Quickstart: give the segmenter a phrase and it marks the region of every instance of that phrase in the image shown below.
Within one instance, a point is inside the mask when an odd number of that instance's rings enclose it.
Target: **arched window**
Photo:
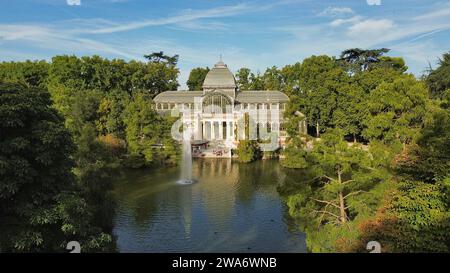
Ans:
[[[232,105],[232,100],[227,96],[221,93],[214,92],[214,93],[207,94],[203,99],[202,105],[203,109],[203,112],[210,113],[226,113],[228,105],[231,111]]]

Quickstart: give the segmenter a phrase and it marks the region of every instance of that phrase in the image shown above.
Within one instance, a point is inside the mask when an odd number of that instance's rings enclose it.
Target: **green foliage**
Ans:
[[[157,143],[157,131],[158,123],[154,122],[160,118],[157,113],[151,108],[152,102],[150,97],[143,93],[138,93],[133,96],[132,100],[125,109],[124,121],[126,125],[126,138],[129,150],[131,154],[140,155],[144,156],[146,162],[151,163],[153,160],[153,150],[152,145]]]
[[[372,240],[376,240],[380,242],[385,252],[448,252],[450,244],[448,233],[450,218],[448,203],[444,202],[446,197],[442,190],[439,186],[413,181],[402,181],[398,186],[398,190],[390,196],[388,202],[384,207],[380,208],[375,218],[369,220],[361,225],[361,241],[366,242]]]
[[[275,66],[268,68],[263,74],[259,73],[253,73],[250,69],[246,68],[242,68],[237,71],[236,76],[236,82],[238,86],[241,91],[252,90],[283,90],[284,78],[283,71],[279,69]]]
[[[73,163],[70,159],[70,154],[75,150],[70,135],[62,124],[63,120],[55,111],[49,108],[51,102],[47,93],[39,89],[30,88],[17,84],[1,84],[0,94],[1,102],[0,106],[1,130],[1,172],[2,178],[0,192],[2,203],[1,208],[10,213],[20,214],[22,209],[27,209],[30,204],[41,204],[52,199],[63,189],[71,186],[71,170]],[[37,189],[43,191],[43,195],[34,194]],[[20,196],[28,198],[28,200],[17,198]]]
[[[348,66],[350,71],[354,72],[358,72],[365,71],[371,68],[373,64],[379,63],[382,55],[390,51],[390,50],[386,48],[376,49],[370,49],[366,50],[358,48],[354,48],[345,50],[341,53],[340,60],[347,66]]]
[[[444,53],[442,59],[439,60],[439,64],[438,68],[434,69],[430,69],[429,74],[425,77],[425,81],[429,89],[431,98],[440,99],[444,98],[446,90],[450,89],[450,53]]]
[[[434,183],[442,180],[449,175],[450,165],[450,111],[446,110],[437,110],[433,115],[433,119],[427,122],[421,132],[421,134],[417,141],[417,145],[411,145],[404,157],[399,158],[397,164],[397,170],[400,174],[409,176],[415,180],[424,181]]]
[[[152,101],[148,95],[144,93],[136,93],[128,105],[125,110],[124,122],[126,126],[126,138],[128,145],[129,152],[134,156],[142,156],[145,160],[145,164],[149,164],[154,163],[161,159],[161,155],[167,160],[174,164],[179,155],[179,146],[171,137],[170,133],[171,121],[170,121],[159,115],[156,112],[152,107]],[[158,154],[157,148],[156,146],[161,144],[166,145],[167,150],[164,150],[162,154]]]
[[[113,243],[112,237],[105,233],[101,226],[94,225],[95,219],[86,201],[79,190],[72,169],[74,165],[71,155],[75,148],[70,135],[64,125],[64,121],[51,106],[50,96],[47,92],[34,88],[28,88],[19,84],[0,84],[0,162],[0,230],[2,234],[0,241],[0,248],[4,251],[11,252],[50,251],[63,252],[68,241],[75,239],[83,245],[83,251],[96,251],[111,250]]]
[[[0,63],[0,81],[7,82],[17,82],[22,83],[30,87],[36,87],[45,88],[47,83],[49,64],[45,61],[30,61],[28,60],[24,62],[4,62]]]
[[[236,152],[238,156],[238,161],[240,162],[247,163],[252,162],[260,158],[261,156],[261,152],[258,144],[257,141],[251,140],[240,140]]]
[[[307,153],[305,149],[305,145],[299,136],[291,139],[287,146],[282,153],[283,158],[280,160],[280,164],[284,167],[289,168],[300,169],[304,169],[308,167],[307,158]]]
[[[339,88],[339,94],[337,99],[338,107],[333,113],[332,120],[332,124],[337,128],[342,129],[345,135],[352,135],[355,142],[356,142],[356,136],[360,135],[363,128],[362,122],[363,124],[364,119],[367,115],[367,95],[359,85],[353,84],[343,84],[341,88]]]
[[[349,146],[343,139],[343,130],[328,130],[322,137],[320,141],[316,141],[312,151],[307,153],[306,160],[310,170],[316,178],[307,182],[309,186],[300,191],[288,197],[289,213],[300,223],[300,228],[307,233],[307,246],[312,251],[325,252],[348,251],[341,246],[354,243],[357,239],[358,233],[355,227],[356,223],[368,217],[377,206],[383,194],[375,194],[382,182],[389,178],[389,174],[382,169],[378,169],[379,164],[384,164],[385,158],[376,151],[366,152],[358,145]]]
[[[176,65],[178,61],[179,55],[169,56],[170,55],[165,55],[163,51],[159,51],[161,52],[154,52],[150,54],[146,55],[144,55],[144,57],[153,63],[163,63],[170,66],[174,66]]]
[[[407,71],[408,67],[405,63],[404,59],[400,57],[381,56],[379,59],[379,62],[374,65],[375,68],[390,69],[392,69],[399,72],[399,73],[403,73]]]
[[[80,133],[83,127],[86,123],[95,124],[99,117],[98,109],[103,96],[103,95],[100,91],[92,90],[82,90],[77,92],[73,99],[72,104],[70,107],[70,113],[67,118],[66,123],[68,128],[76,139],[81,133]]]
[[[293,103],[297,105],[298,109],[306,115],[309,124],[316,127],[316,134],[317,136],[332,124],[333,112],[337,109],[338,105],[337,97],[342,87],[342,83],[349,82],[348,76],[342,68],[337,63],[334,59],[324,55],[322,56],[313,56],[305,59],[298,71],[299,83],[299,90],[293,93],[294,96]]]
[[[410,143],[416,136],[423,124],[429,102],[427,98],[427,92],[425,86],[411,75],[404,75],[395,80],[391,83],[382,83],[370,94],[368,108],[370,114],[364,122],[365,128],[363,132],[364,136],[371,140],[376,139],[391,144],[398,141],[404,144]]]
[[[192,69],[189,75],[188,81],[186,83],[190,91],[198,90],[202,90],[202,86],[206,76],[209,71],[208,67],[205,68],[199,67]]]
[[[96,56],[79,58],[75,56],[70,56],[65,55],[53,57],[49,70],[49,90],[52,91],[52,87],[56,88],[63,86],[69,89],[78,90],[100,90],[104,92],[108,92],[114,89],[122,90],[131,93],[144,90],[152,95],[168,90],[176,90],[178,86],[177,78],[179,71],[174,65],[166,62],[149,62],[147,63],[134,61],[126,62],[122,60],[109,60]]]
[[[236,73],[236,82],[238,87],[241,91],[250,90],[250,76],[251,72],[250,69],[246,68],[240,68]]]
[[[115,89],[108,93],[101,101],[98,108],[97,113],[99,116],[96,122],[98,132],[103,135],[112,134],[124,140],[125,136],[125,125],[123,121],[124,117],[124,111],[130,100],[130,96],[126,92],[119,90]]]
[[[282,88],[283,76],[280,71],[276,66],[272,66],[272,67],[266,69],[266,70],[262,76],[263,88],[265,90],[281,90]],[[257,90],[259,89],[255,88],[253,89]]]

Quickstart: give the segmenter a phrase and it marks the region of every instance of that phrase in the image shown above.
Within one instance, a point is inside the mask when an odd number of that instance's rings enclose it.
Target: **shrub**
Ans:
[[[257,141],[251,140],[241,140],[238,145],[236,153],[237,153],[239,162],[247,163],[252,162],[260,158],[262,153],[261,152],[258,144]]]

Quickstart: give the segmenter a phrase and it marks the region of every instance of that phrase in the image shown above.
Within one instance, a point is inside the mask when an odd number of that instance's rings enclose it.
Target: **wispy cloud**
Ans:
[[[81,0],[66,0],[67,5],[72,6],[80,6],[81,4]]]
[[[331,26],[336,27],[347,24],[356,23],[362,21],[363,17],[357,15],[352,17],[343,19],[341,18],[333,20],[330,24]]]
[[[329,6],[324,10],[316,15],[321,16],[329,16],[333,17],[341,15],[352,14],[355,12],[350,8],[348,7],[333,7]]]
[[[0,41],[18,41],[31,43],[36,47],[44,48],[48,49],[65,50],[68,52],[77,52],[81,51],[90,52],[95,54],[106,53],[117,55],[126,58],[139,58],[138,56],[130,54],[111,45],[91,39],[76,36],[69,31],[49,26],[42,26],[19,24],[0,24]]]
[[[381,5],[382,1],[380,0],[366,0],[367,4],[371,6],[376,5]]]
[[[386,33],[391,30],[394,26],[394,21],[387,19],[378,19],[380,20],[372,19],[366,19],[368,20],[359,21],[350,26],[348,30],[348,35],[352,37],[362,37],[360,36],[369,37],[375,37]]]
[[[446,46],[433,40],[433,35],[450,30],[450,21],[444,19],[449,5],[436,5],[428,13],[415,17],[408,14],[392,17],[359,15],[355,13],[351,17],[326,20],[320,23],[308,24],[293,24],[275,28],[275,30],[285,32],[291,35],[291,39],[286,39],[280,42],[280,52],[284,52],[285,56],[294,56],[290,58],[300,59],[313,54],[323,54],[338,55],[342,50],[352,47],[368,48],[385,47],[393,49],[393,53],[405,57],[406,61],[414,68],[414,72],[420,74],[428,61],[432,62],[446,50]],[[427,46],[431,49],[427,52],[413,52],[420,50],[426,51]]]
[[[439,9],[426,13],[425,14],[414,17],[414,20],[433,20],[440,19],[444,18],[448,20],[450,15],[450,4],[445,4],[447,5],[440,6]]]
[[[200,19],[226,17],[232,16],[251,11],[253,9],[250,5],[243,3],[237,5],[231,6],[226,6],[203,10],[193,10],[191,9],[185,10],[175,15],[169,17],[156,19],[151,19],[126,23],[115,26],[99,28],[91,30],[86,31],[86,33],[96,34],[100,34],[120,32],[127,31],[153,26],[157,26],[179,24],[194,21]]]

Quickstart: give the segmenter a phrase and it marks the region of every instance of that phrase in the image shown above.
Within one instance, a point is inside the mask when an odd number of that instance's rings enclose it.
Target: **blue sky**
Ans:
[[[241,1],[209,0],[188,1],[184,0],[35,0],[0,0],[0,60],[48,59],[57,54],[91,55],[96,54],[110,58],[141,59],[144,54],[162,50],[168,54],[180,54],[180,80],[183,88],[191,68],[199,66],[213,66],[220,54],[233,72],[243,66],[262,72],[269,66],[290,64],[314,54],[338,55],[342,50],[353,47],[370,48],[386,47],[392,49],[389,55],[404,57],[411,73],[419,76],[427,67],[429,61],[433,66],[439,56],[450,50],[450,1],[416,0],[339,0],[329,1],[307,0],[245,0]]]

